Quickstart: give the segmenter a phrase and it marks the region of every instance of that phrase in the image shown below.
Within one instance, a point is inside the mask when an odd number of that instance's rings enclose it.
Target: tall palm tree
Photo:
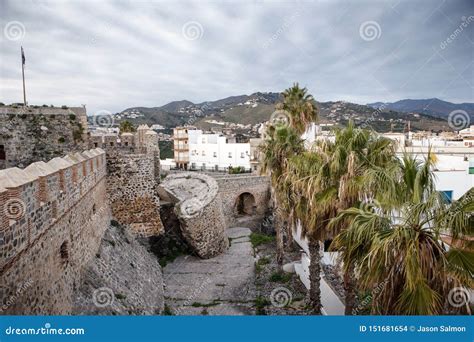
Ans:
[[[283,247],[284,241],[283,234],[285,229],[281,226],[285,221],[283,217],[285,214],[280,207],[280,202],[285,204],[285,190],[281,183],[281,179],[286,169],[289,158],[303,151],[303,142],[299,135],[291,127],[281,124],[274,126],[270,126],[267,130],[267,137],[261,147],[263,157],[261,171],[265,174],[270,174],[273,196],[275,204],[276,223],[277,253],[277,260],[281,265],[283,258]]]
[[[311,123],[317,121],[318,117],[318,112],[312,96],[308,94],[306,88],[300,88],[296,82],[292,87],[287,89],[282,93],[283,97],[283,102],[277,105],[277,109],[282,109],[286,111],[289,120],[286,124],[279,122],[271,123],[267,129],[267,138],[262,148],[264,158],[263,159],[262,173],[270,173],[272,184],[272,197],[275,204],[275,217],[277,241],[277,257],[279,264],[283,259],[284,238],[289,236],[288,222],[286,212],[279,207],[285,204],[286,190],[279,181],[285,173],[288,158],[303,151],[303,143],[300,137],[308,128]]]
[[[381,190],[360,207],[344,210],[333,222],[350,222],[348,228],[340,232],[333,242],[335,246],[341,248],[345,260],[352,260],[356,268],[362,289],[368,290],[379,288],[372,296],[372,314],[406,314],[429,315],[443,313],[450,289],[461,286],[473,287],[472,274],[474,270],[474,253],[466,247],[466,236],[472,236],[474,229],[472,221],[472,215],[474,207],[474,188],[461,200],[450,204],[435,190],[433,168],[436,159],[430,152],[423,163],[413,156],[406,155],[399,161],[399,165],[386,173],[386,184],[380,183]],[[450,240],[442,239],[448,235]],[[465,244],[455,243],[463,240]]]
[[[293,184],[291,190],[295,199],[291,206],[295,212],[294,217],[302,224],[302,233],[307,237],[311,247],[310,252],[311,264],[315,271],[310,270],[311,289],[319,288],[320,279],[319,272],[320,250],[319,245],[324,241],[332,238],[348,226],[342,220],[329,226],[330,220],[337,216],[338,212],[356,205],[371,189],[375,189],[377,185],[378,174],[374,168],[384,169],[394,162],[394,154],[393,145],[390,140],[377,136],[374,132],[357,128],[351,121],[346,128],[335,131],[335,141],[318,141],[308,153],[295,157],[290,160],[287,172],[287,183]],[[351,314],[355,303],[355,288],[353,270],[353,263],[349,260],[344,260],[344,284],[346,295],[346,314]]]
[[[289,116],[289,124],[300,135],[304,133],[311,123],[316,122],[318,118],[318,111],[313,96],[309,94],[306,87],[300,88],[299,83],[294,83],[293,86],[287,89],[282,93],[283,97],[283,102],[280,107],[287,112]]]

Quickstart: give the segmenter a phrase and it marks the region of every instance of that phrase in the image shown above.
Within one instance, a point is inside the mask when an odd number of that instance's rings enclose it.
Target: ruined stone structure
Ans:
[[[110,213],[106,197],[106,167],[105,152],[99,148],[81,153],[70,154],[63,158],[56,157],[48,162],[36,162],[24,169],[12,168],[0,171],[0,314],[68,314],[72,312],[73,300],[73,293],[80,284],[84,266],[96,255],[103,235],[110,222]]]
[[[36,161],[47,160],[73,152],[78,152],[87,148],[87,118],[85,108],[80,107],[68,108],[44,107],[34,107],[0,106],[0,169],[12,167],[18,167],[22,168]]]
[[[228,240],[225,234],[226,225],[217,183],[212,177],[200,173],[184,172],[168,175],[160,186],[160,195],[165,201],[175,203],[174,211],[179,219],[181,231],[187,242],[196,253],[203,258],[209,258],[217,255],[223,252],[228,246]]]
[[[257,229],[267,210],[270,199],[270,182],[268,177],[264,176],[260,176],[243,174],[238,175],[220,175],[214,177],[219,187],[219,194],[222,202],[222,206],[226,222],[226,226],[230,227],[238,225],[239,220],[246,219],[246,226],[253,229]]]
[[[107,157],[107,190],[113,215],[120,224],[127,225],[137,237],[147,237],[159,235],[163,232],[163,226],[160,217],[160,208],[157,187],[160,181],[160,158],[157,133],[143,125],[135,134],[125,133],[118,135],[113,133],[97,134],[92,134],[90,138],[91,145],[103,147],[106,151]]]

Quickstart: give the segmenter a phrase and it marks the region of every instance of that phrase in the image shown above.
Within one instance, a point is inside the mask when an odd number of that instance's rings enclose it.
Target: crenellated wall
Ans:
[[[90,261],[97,251],[104,232],[110,221],[110,213],[106,196],[106,163],[105,152],[99,148],[52,159],[48,162],[35,162],[24,169],[14,168],[0,170],[0,314],[67,314],[72,312],[72,293],[80,284],[83,267]]]

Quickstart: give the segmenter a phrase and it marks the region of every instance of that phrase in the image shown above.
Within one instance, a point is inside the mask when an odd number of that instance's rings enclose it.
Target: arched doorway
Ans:
[[[254,215],[256,210],[256,204],[254,196],[250,193],[248,192],[244,192],[238,196],[235,206],[235,213],[238,215]]]

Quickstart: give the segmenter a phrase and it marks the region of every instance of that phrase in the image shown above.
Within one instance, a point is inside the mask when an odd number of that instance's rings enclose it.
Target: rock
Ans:
[[[85,267],[82,285],[74,292],[74,302],[73,315],[149,315],[160,314],[164,308],[164,297],[163,280],[161,268],[156,257],[148,251],[122,226],[110,226],[105,233],[96,257]]]

